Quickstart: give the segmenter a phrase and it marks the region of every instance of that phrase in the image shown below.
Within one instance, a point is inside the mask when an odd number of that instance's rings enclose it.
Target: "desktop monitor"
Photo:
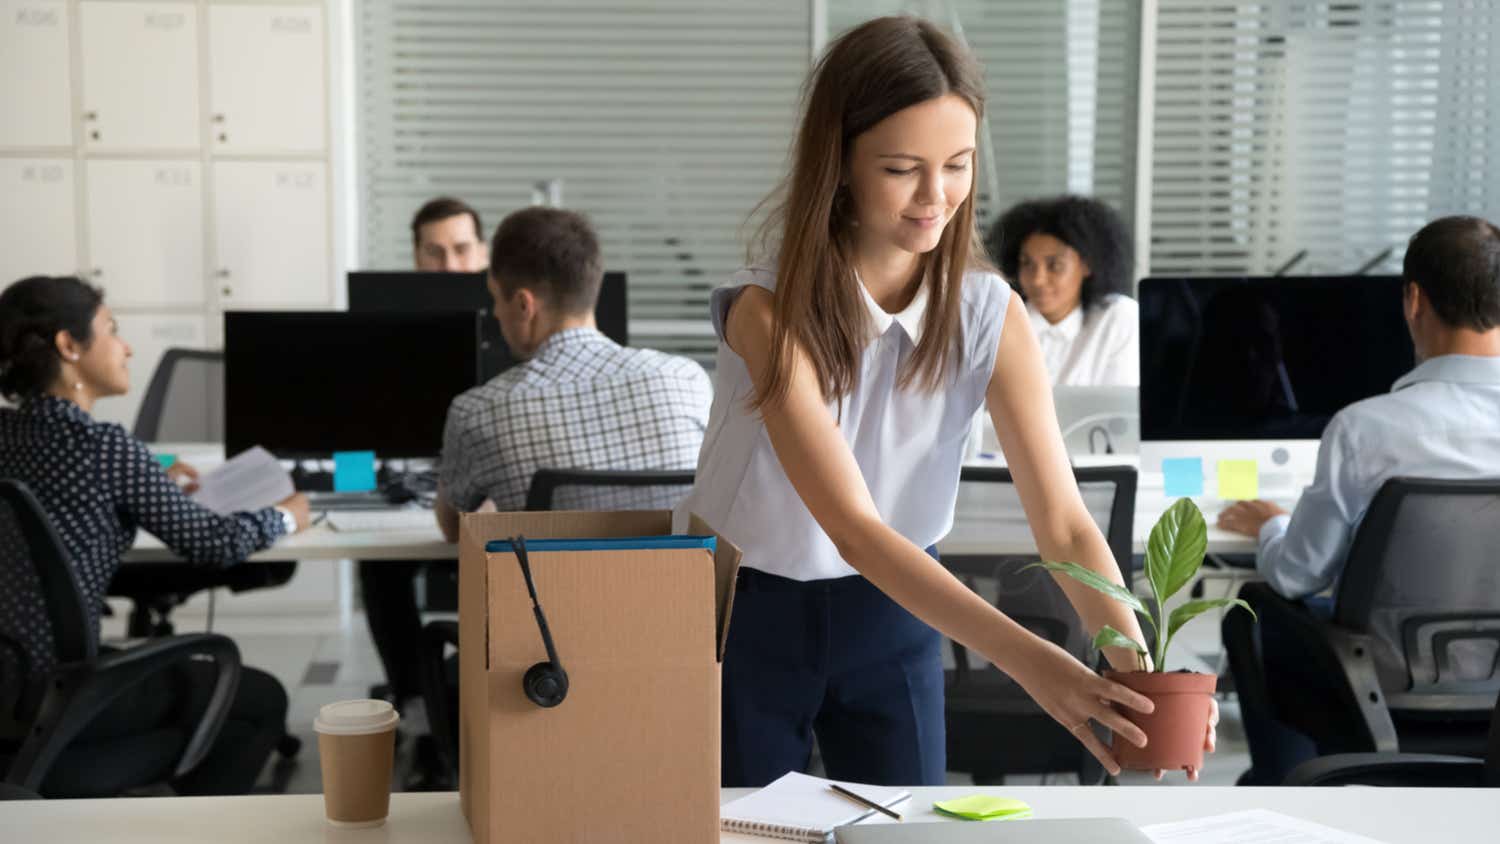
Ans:
[[[402,271],[353,271],[347,275],[349,311],[354,312],[431,312],[464,310],[482,312],[480,343],[481,361],[480,382],[487,381],[515,363],[505,343],[493,314],[493,302],[486,285],[486,272],[460,273]],[[621,345],[628,345],[626,278],[624,272],[606,272],[594,314],[599,330]]]
[[[1402,313],[1402,280],[1393,276],[1147,278],[1139,286],[1141,378],[1140,409],[1143,472],[1160,471],[1163,457],[1203,456],[1205,472],[1212,475],[1218,459],[1255,459],[1264,478],[1290,480],[1310,475],[1315,464],[1318,440],[1331,417],[1349,404],[1385,392],[1414,366],[1414,350]]]
[[[472,312],[411,314],[326,312],[230,312],[224,314],[226,453],[232,455],[257,444],[284,458],[324,457],[336,451],[372,450],[380,457],[436,457],[440,452],[444,423],[452,399],[476,384],[478,365],[478,316]]]

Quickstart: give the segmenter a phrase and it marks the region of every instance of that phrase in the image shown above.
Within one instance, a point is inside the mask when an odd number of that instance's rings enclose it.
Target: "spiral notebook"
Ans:
[[[836,827],[855,823],[875,813],[873,809],[863,807],[830,789],[832,781],[792,771],[759,791],[724,805],[721,809],[721,826],[724,831],[819,844],[827,840]],[[908,790],[853,783],[838,782],[842,786],[889,809],[912,796]]]

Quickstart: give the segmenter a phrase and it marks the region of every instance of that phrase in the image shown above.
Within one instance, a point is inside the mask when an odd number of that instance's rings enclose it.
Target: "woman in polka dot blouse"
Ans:
[[[220,567],[234,565],[308,523],[308,503],[297,494],[271,508],[222,516],[195,503],[177,483],[196,476],[190,466],[164,470],[144,446],[120,425],[96,421],[89,415],[97,399],[126,393],[130,382],[125,362],[131,354],[100,291],[75,278],[35,277],[16,282],[0,293],[0,394],[18,406],[0,409],[0,477],[19,480],[32,490],[51,520],[79,576],[95,636],[107,586],[140,527],[145,529],[192,563]],[[272,747],[284,732],[286,695],[274,677],[246,668],[226,726],[209,757],[177,786],[184,793],[231,793],[248,791]],[[174,716],[183,700],[205,703],[212,671],[184,668],[172,681],[177,695],[165,695],[160,687],[120,698],[77,742],[147,731]],[[51,658],[33,650],[33,660]]]

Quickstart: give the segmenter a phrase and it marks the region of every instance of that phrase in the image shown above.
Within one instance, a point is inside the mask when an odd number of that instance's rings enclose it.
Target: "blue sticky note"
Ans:
[[[1204,492],[1203,460],[1199,456],[1190,458],[1171,458],[1163,459],[1162,463],[1165,485],[1165,497],[1172,498],[1202,496]]]
[[[176,456],[172,454],[156,454],[155,459],[163,469],[169,468],[176,463]]]
[[[335,465],[334,478],[334,492],[364,492],[376,490],[375,453],[372,451],[356,451],[354,452],[335,452],[333,456]]]

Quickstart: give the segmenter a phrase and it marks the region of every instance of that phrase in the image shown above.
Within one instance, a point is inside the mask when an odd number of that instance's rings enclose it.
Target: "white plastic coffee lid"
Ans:
[[[337,735],[354,735],[375,733],[394,728],[401,718],[389,702],[375,699],[358,699],[336,702],[322,706],[313,726],[316,732]]]

